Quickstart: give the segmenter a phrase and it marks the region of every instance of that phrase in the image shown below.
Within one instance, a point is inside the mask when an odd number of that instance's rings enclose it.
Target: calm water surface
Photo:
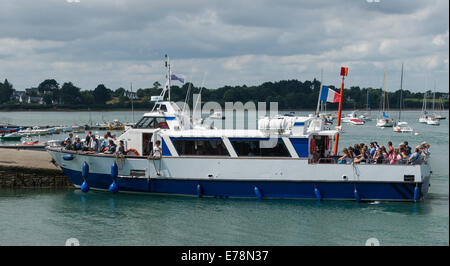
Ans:
[[[395,145],[407,139],[411,146],[418,144],[425,140],[431,144],[433,172],[430,191],[426,200],[419,203],[378,202],[366,203],[327,201],[319,203],[311,200],[248,200],[201,198],[123,194],[114,195],[104,192],[91,192],[84,194],[76,190],[0,190],[0,245],[63,245],[68,238],[78,238],[81,245],[364,245],[368,238],[375,237],[384,245],[449,245],[449,166],[448,162],[449,130],[448,120],[442,120],[440,126],[429,126],[417,123],[419,112],[405,112],[404,117],[418,134],[394,134],[391,129],[377,129],[374,120],[363,126],[344,126],[345,133],[341,136],[340,148],[358,142],[368,142],[375,140],[384,145],[390,139]],[[111,120],[132,121],[131,112],[106,112],[102,113],[74,112],[11,112],[0,114],[0,119],[8,118],[11,123],[32,125],[61,124],[86,124],[91,120],[98,122]],[[142,113],[135,113],[135,121],[140,117]]]

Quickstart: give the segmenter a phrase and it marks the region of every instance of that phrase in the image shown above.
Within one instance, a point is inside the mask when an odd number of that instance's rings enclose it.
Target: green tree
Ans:
[[[136,93],[137,93],[137,97],[139,98],[143,98],[146,94],[145,92],[147,92],[143,89],[139,88]]]
[[[46,105],[52,104],[52,94],[50,93],[45,93],[43,96],[43,100],[45,104],[48,104]]]
[[[45,80],[39,84],[38,89],[38,90],[40,94],[44,94],[49,92],[53,92],[59,89],[59,85],[57,81],[53,79],[47,79]]]
[[[157,81],[153,83],[153,89],[157,89],[155,90],[160,89],[161,89],[161,84]]]
[[[114,97],[120,97],[124,95],[125,91],[125,89],[121,87],[117,89],[114,93]]]
[[[11,83],[10,84],[6,78],[4,82],[5,83],[0,83],[0,103],[4,103],[9,101],[14,91],[13,85]]]
[[[79,88],[75,86],[70,82],[65,82],[61,88],[61,99],[64,104],[77,104],[81,103],[81,97],[80,88]]]
[[[86,105],[93,105],[95,103],[94,98],[94,97],[91,91],[84,90],[86,91],[81,91],[81,95],[82,103]]]
[[[105,104],[105,102],[111,99],[111,97],[110,90],[103,85],[104,84],[100,84],[93,90],[94,102],[97,104]]]

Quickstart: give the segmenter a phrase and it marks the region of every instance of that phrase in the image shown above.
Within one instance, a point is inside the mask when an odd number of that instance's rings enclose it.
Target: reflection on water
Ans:
[[[129,194],[114,194],[92,191],[85,194],[77,190],[56,191],[48,190],[0,190],[0,227],[3,231],[0,235],[0,244],[29,245],[63,245],[67,238],[76,237],[82,245],[276,245],[363,245],[368,238],[375,237],[385,244],[396,245],[448,245],[448,197],[447,204],[434,204],[433,199],[418,203],[382,202],[377,204],[346,201],[326,201],[319,203],[313,200],[275,200],[225,199]],[[414,230],[418,232],[410,234]]]

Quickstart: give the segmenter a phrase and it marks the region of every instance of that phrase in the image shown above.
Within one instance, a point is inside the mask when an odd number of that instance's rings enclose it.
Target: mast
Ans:
[[[171,96],[170,92],[171,86],[171,77],[170,62],[169,58],[166,53],[165,57],[166,61],[165,60],[165,65],[167,69],[168,73],[167,75],[168,81],[168,101],[170,102],[171,97],[169,96]]]
[[[434,113],[435,111],[435,97],[436,85],[436,81],[434,83],[433,96],[432,107]]]
[[[318,101],[316,110],[315,115],[317,117],[319,117],[319,109],[321,105],[321,103],[320,99],[323,83],[323,68],[321,71],[321,79],[319,89],[320,87],[319,92]]]
[[[382,109],[383,113],[385,111],[386,97],[386,87],[385,89],[386,81],[386,70],[384,70],[384,74],[383,87],[383,94]]]
[[[161,106],[160,100],[163,101],[164,101],[164,97],[167,90],[168,92],[168,99],[170,102],[170,88],[171,84],[170,69],[170,65],[168,56],[165,53],[165,67],[166,67],[168,72],[167,72],[166,76],[167,80],[165,85],[161,92],[158,99],[155,103],[152,109],[152,113],[154,111],[157,105]]]
[[[130,83],[130,87],[131,95],[130,93],[131,99],[132,115],[132,121],[134,124],[134,108],[133,99],[133,95],[132,82]]]
[[[402,91],[403,75],[403,64],[402,62],[401,76],[400,91],[400,100],[399,109],[400,107],[398,120],[400,123],[401,119],[401,113],[403,100],[402,95]]]
[[[339,102],[338,115],[337,126],[338,128],[340,127],[342,108],[343,98],[344,80],[348,73],[348,68],[346,67],[341,67],[341,72],[342,80],[340,92],[340,98]],[[338,150],[339,134],[338,132],[336,135],[336,136],[334,148],[334,155],[337,155]]]

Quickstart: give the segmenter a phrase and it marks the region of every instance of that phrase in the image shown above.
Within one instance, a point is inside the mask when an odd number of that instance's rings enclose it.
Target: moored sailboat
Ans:
[[[403,65],[402,63],[401,75],[400,90],[399,109],[398,117],[398,121],[394,123],[393,130],[394,132],[401,133],[411,132],[413,131],[412,127],[409,126],[407,122],[403,121],[401,121],[401,116],[403,105],[403,92],[402,88],[403,84]]]
[[[381,107],[377,120],[376,126],[379,127],[383,128],[386,127],[393,127],[393,122],[386,113],[387,109],[386,107],[386,103],[388,103],[386,91],[386,73],[384,70],[383,90],[382,98],[381,103]]]

